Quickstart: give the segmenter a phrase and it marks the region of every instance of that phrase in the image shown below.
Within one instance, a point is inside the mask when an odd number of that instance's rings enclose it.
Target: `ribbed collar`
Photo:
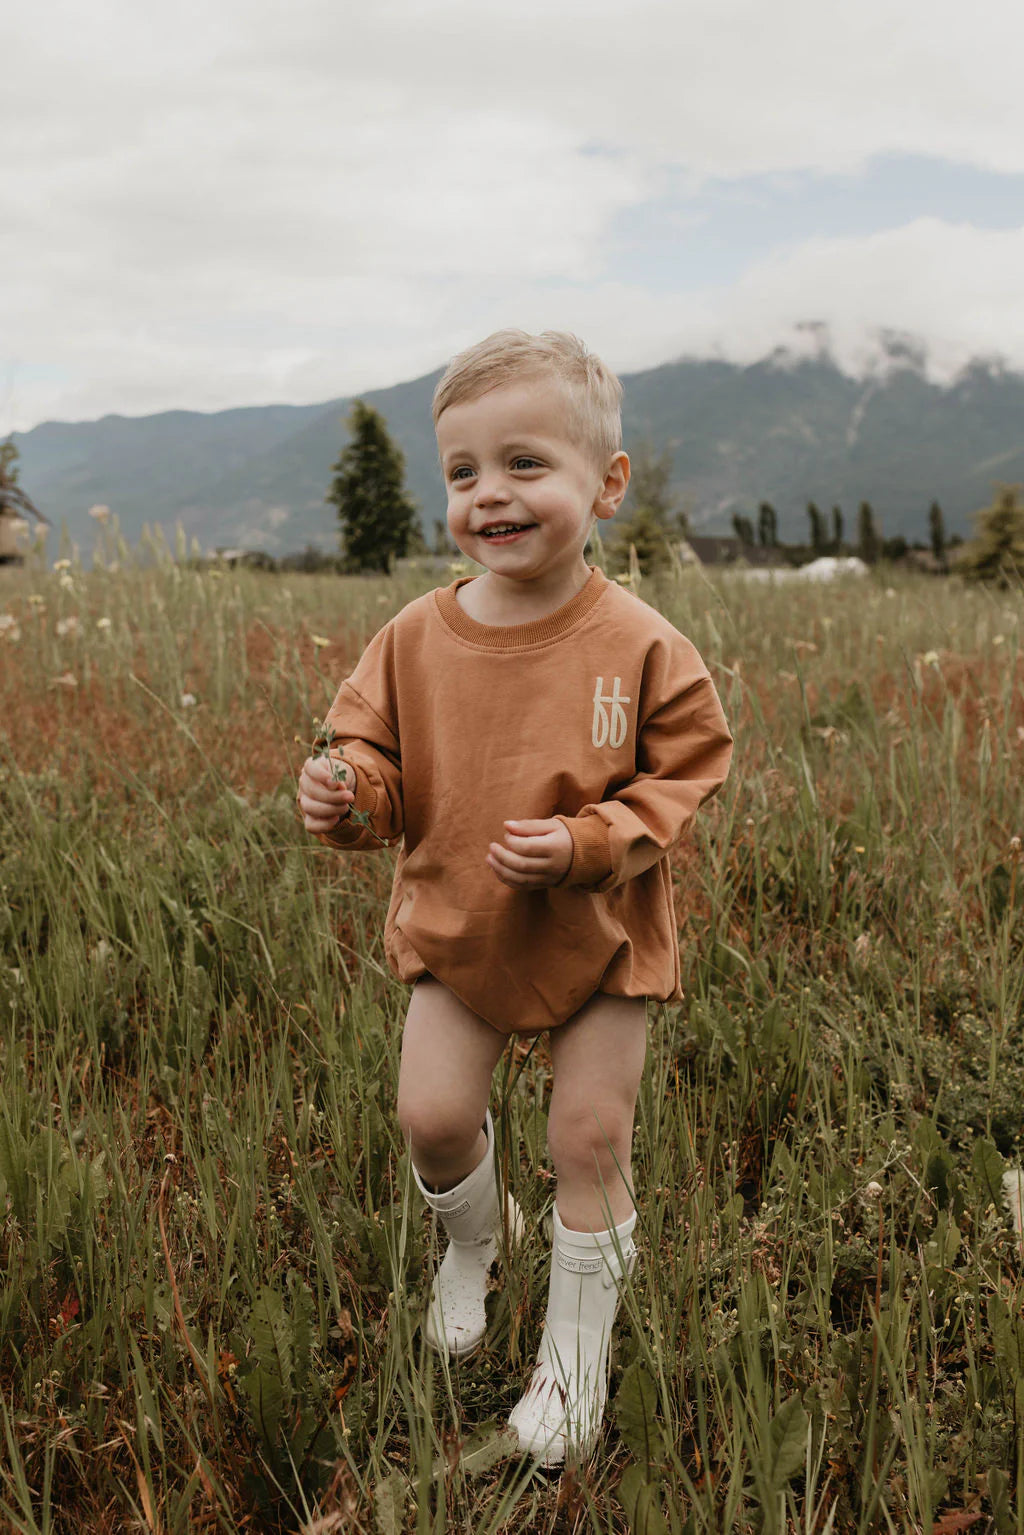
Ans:
[[[506,626],[482,624],[461,609],[456,597],[456,590],[476,577],[461,577],[447,587],[436,589],[435,597],[440,616],[453,632],[468,643],[491,649],[520,649],[553,641],[565,634],[588,613],[598,600],[607,584],[607,579],[599,567],[592,567],[588,581],[569,602],[541,619],[518,625]]]

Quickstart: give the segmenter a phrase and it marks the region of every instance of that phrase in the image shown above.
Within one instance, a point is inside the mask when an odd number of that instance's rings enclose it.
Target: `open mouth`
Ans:
[[[482,530],[481,536],[491,542],[500,543],[510,542],[536,526],[536,524],[506,524]]]

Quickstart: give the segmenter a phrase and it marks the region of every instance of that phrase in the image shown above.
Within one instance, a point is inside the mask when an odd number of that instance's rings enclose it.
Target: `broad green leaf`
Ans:
[[[769,1474],[771,1485],[776,1491],[780,1491],[796,1472],[804,1467],[809,1418],[798,1397],[794,1395],[783,1404],[769,1425],[767,1449],[769,1457]]]
[[[641,1465],[633,1462],[622,1476],[617,1492],[617,1497],[627,1516],[631,1535],[668,1535],[668,1528],[660,1503],[658,1483],[650,1480]]]
[[[624,1372],[615,1400],[614,1416],[619,1433],[627,1447],[643,1462],[649,1466],[663,1459],[666,1451],[665,1433],[656,1416],[657,1398],[657,1385],[641,1360],[636,1360]]]
[[[972,1171],[983,1195],[999,1207],[1002,1199],[1002,1182],[1004,1170],[1003,1159],[994,1144],[985,1137],[980,1137],[975,1141],[972,1153]]]
[[[379,1535],[400,1535],[404,1527],[404,1518],[406,1503],[406,1496],[402,1479],[398,1471],[391,1471],[386,1477],[377,1482],[374,1491],[374,1509]]]

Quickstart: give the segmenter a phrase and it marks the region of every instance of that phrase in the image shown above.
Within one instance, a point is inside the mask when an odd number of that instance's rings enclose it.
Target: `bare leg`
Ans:
[[[602,1232],[625,1221],[633,1212],[631,1152],[635,1107],[646,1053],[646,1002],[642,999],[628,999],[597,992],[567,1023],[551,1031],[550,1042],[554,1078],[547,1135],[557,1178],[557,1208],[564,1225],[574,1231]]]
[[[403,1034],[398,1096],[398,1117],[405,1138],[411,1145],[413,1163],[422,1180],[440,1192],[455,1186],[480,1163],[488,1145],[482,1129],[494,1070],[508,1043],[508,1037],[491,1027],[433,977],[422,977],[414,986]]]

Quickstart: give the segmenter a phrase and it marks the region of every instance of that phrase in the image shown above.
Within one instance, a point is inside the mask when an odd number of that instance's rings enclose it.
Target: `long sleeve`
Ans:
[[[687,662],[679,687],[660,703],[656,694],[664,695],[664,684],[654,687],[655,698],[639,729],[637,749],[637,771],[632,780],[606,800],[582,807],[574,817],[559,815],[573,838],[573,860],[561,887],[577,886],[600,893],[615,888],[652,866],[676,844],[691,825],[700,806],[723,786],[732,756],[732,740],[715,687],[689,642],[682,640],[674,659]]]
[[[404,828],[401,751],[397,718],[391,626],[387,626],[371,641],[352,675],[341,685],[325,721],[325,728],[334,732],[344,760],[352,764],[356,774],[355,810],[368,814],[375,836],[347,816],[330,832],[320,835],[323,842],[348,850],[371,850],[400,838]]]

